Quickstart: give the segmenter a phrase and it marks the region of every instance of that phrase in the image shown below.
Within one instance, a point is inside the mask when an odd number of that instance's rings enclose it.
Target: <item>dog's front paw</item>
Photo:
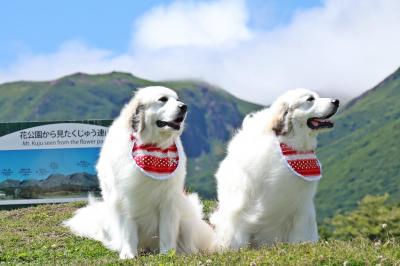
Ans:
[[[119,258],[122,259],[132,259],[136,257],[137,256],[137,252],[136,252],[129,248],[125,247],[123,247],[120,252],[119,254]]]

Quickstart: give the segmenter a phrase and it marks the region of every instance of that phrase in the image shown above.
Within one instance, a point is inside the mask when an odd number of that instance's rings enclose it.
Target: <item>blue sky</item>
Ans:
[[[15,0],[1,3],[0,28],[0,61],[3,66],[13,61],[19,53],[28,51],[40,53],[55,51],[61,43],[71,39],[80,40],[86,43],[119,52],[126,51],[134,19],[160,1],[147,0],[143,1],[102,1],[90,0],[80,1],[76,0],[64,1],[40,0],[31,1]]]
[[[86,0],[82,1],[74,0],[65,1],[43,0],[28,1],[24,0],[13,0],[0,3],[0,66],[5,66],[15,60],[19,53],[31,52],[36,53],[54,52],[61,43],[72,39],[81,41],[87,44],[119,53],[125,52],[128,48],[134,21],[150,9],[156,6],[168,4],[172,1],[148,0],[144,1],[124,0],[115,1],[95,0]],[[251,13],[255,14],[249,24],[259,28],[271,28],[277,25],[287,23],[296,10],[319,5],[320,0],[308,0],[296,1],[286,0],[282,1],[274,0],[252,0],[247,2]]]
[[[305,87],[326,95],[350,99],[369,89],[396,69],[400,62],[400,15],[400,0],[221,0],[204,1],[196,0],[175,0],[165,1],[157,0],[135,1],[72,0],[66,1],[37,0],[33,1],[13,0],[0,3],[0,83],[22,80],[50,80],[80,71],[91,74],[124,71],[150,80],[184,79],[190,78],[201,79],[222,87],[237,96],[255,102],[267,104],[284,91],[298,87]]]

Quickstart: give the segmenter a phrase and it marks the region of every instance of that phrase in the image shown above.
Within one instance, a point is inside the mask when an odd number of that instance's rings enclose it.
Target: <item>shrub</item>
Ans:
[[[381,196],[375,196],[367,195],[359,202],[358,207],[354,210],[345,214],[337,214],[331,219],[326,221],[324,225],[321,228],[320,233],[322,238],[329,238],[345,240],[356,238],[366,238],[375,241],[379,240],[386,241],[393,239],[400,239],[400,204],[394,205],[389,205],[385,204],[388,199],[389,195],[386,194]]]

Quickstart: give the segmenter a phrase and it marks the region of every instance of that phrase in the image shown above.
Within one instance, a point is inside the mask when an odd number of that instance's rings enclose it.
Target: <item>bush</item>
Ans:
[[[331,219],[326,221],[324,225],[321,228],[320,233],[322,238],[330,238],[334,239],[347,240],[355,238],[366,238],[375,241],[386,241],[395,239],[400,240],[400,204],[394,205],[389,205],[385,204],[388,199],[389,195],[386,194],[382,196],[376,196],[366,195],[359,203],[357,209],[354,210],[345,214],[337,214]]]

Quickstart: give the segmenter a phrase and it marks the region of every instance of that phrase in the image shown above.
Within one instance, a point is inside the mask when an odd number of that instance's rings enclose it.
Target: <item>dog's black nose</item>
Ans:
[[[339,100],[337,99],[333,100],[332,101],[332,102],[335,106],[339,106]]]
[[[182,113],[186,113],[187,109],[187,105],[185,104],[183,104],[179,106],[180,112]]]

